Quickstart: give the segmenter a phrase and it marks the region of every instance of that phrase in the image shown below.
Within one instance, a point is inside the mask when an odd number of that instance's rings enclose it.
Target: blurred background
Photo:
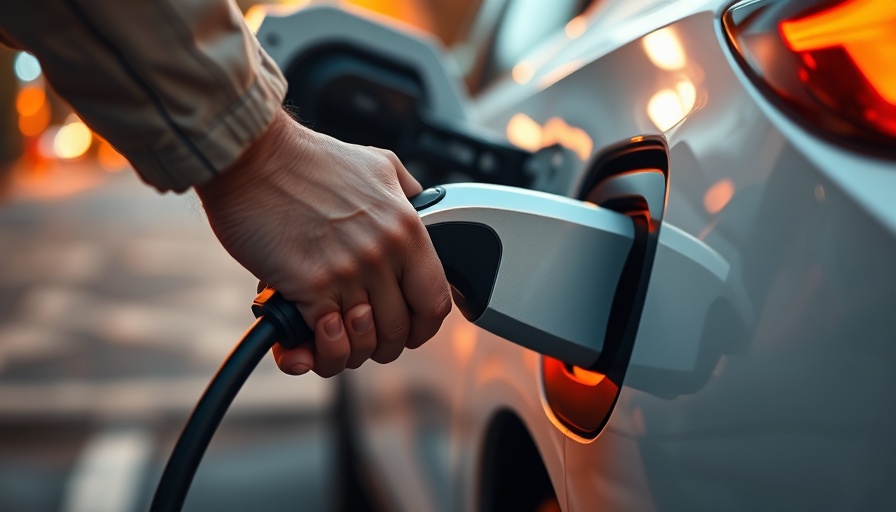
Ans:
[[[124,158],[80,121],[45,83],[38,61],[29,55],[0,46],[0,372],[0,511],[60,511],[123,512],[146,509],[163,465],[186,418],[219,363],[252,320],[249,307],[256,281],[227,255],[214,239],[195,195],[159,195],[140,183]],[[313,376],[285,377],[267,358],[237,398],[201,466],[187,502],[187,510],[327,510],[333,499],[329,484],[335,446],[326,422],[336,383]],[[479,2],[357,0],[350,3],[417,26],[456,48]],[[298,9],[308,2],[287,1],[268,5],[239,1],[250,27],[258,28],[266,9]]]

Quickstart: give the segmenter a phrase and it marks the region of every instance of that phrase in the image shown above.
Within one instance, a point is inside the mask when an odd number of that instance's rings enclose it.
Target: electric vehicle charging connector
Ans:
[[[589,365],[598,359],[603,348],[603,337],[617,282],[635,234],[629,217],[565,197],[498,185],[459,184],[428,189],[410,200],[421,216],[444,267],[457,306],[468,320],[498,335],[532,349],[574,364]],[[290,349],[314,337],[295,306],[270,287],[259,292],[251,308],[257,319],[230,354],[208,386],[189,419],[166,466],[151,505],[152,512],[180,511],[200,462],[222,418],[238,392],[258,363],[276,342]],[[564,304],[557,304],[556,297],[565,296]]]

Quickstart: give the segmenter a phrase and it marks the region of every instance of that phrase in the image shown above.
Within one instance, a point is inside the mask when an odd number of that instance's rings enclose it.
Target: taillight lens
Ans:
[[[812,126],[839,139],[896,155],[896,0],[747,0],[733,5],[722,19],[730,41],[753,77]]]

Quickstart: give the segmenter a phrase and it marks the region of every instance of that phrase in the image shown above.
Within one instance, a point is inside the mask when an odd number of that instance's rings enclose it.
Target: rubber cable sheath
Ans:
[[[261,360],[277,340],[279,334],[278,325],[262,316],[257,318],[216,373],[196,406],[175,446],[162,475],[150,508],[151,512],[175,512],[181,510],[199,464],[220,422],[238,392]]]

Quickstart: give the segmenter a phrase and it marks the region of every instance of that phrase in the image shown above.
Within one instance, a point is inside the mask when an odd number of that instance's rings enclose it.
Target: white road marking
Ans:
[[[114,428],[100,433],[88,441],[72,473],[61,507],[62,512],[128,512],[136,509],[138,494],[141,489],[141,484],[152,455],[152,438],[144,428]]]

